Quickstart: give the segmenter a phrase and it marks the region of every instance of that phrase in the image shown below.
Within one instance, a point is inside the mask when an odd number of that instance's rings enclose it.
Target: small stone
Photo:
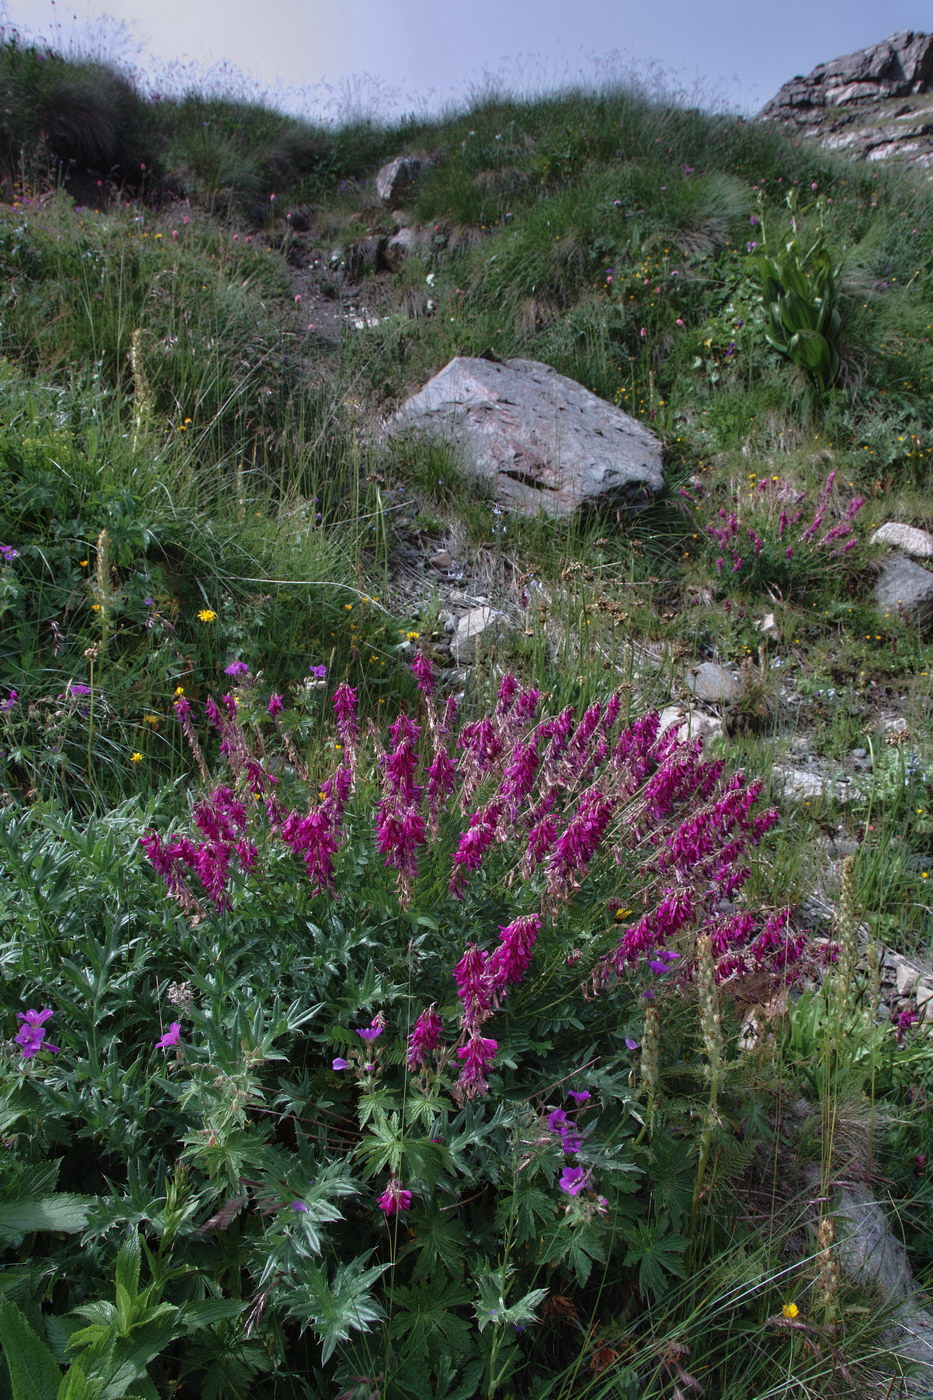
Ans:
[[[453,565],[453,559],[448,551],[443,550],[429,557],[428,561],[431,567],[440,570],[449,570]]]
[[[766,615],[755,623],[756,628],[762,635],[770,640],[778,642],[782,641],[782,636],[781,631],[776,621],[775,615],[773,612]]]
[[[685,679],[686,686],[700,699],[709,703],[732,703],[741,697],[743,689],[740,679],[713,662],[704,662],[688,672]]]
[[[896,964],[895,975],[895,983],[897,994],[901,996],[910,996],[916,987],[920,977],[920,970],[905,959],[899,957]]]
[[[669,706],[660,713],[660,726],[662,731],[673,724],[681,724],[680,737],[702,738],[704,748],[711,742],[721,737],[724,731],[724,721],[716,716],[709,715],[699,709],[688,709],[677,706]]]
[[[481,606],[472,609],[459,618],[455,631],[451,639],[451,652],[457,664],[471,663],[475,658],[478,638],[505,626],[503,614],[488,606]]]

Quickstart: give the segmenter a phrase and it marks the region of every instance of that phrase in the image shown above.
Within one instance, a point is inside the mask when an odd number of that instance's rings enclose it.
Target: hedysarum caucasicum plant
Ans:
[[[446,952],[452,983],[434,990],[410,1034],[406,1062],[411,1071],[423,1072],[432,1056],[459,1070],[453,1093],[459,1100],[484,1096],[499,1047],[492,1023],[503,1005],[534,973],[539,952],[590,998],[623,981],[658,978],[656,989],[681,986],[693,976],[697,939],[709,938],[720,984],[763,973],[784,981],[805,952],[806,937],[792,930],[787,910],[761,917],[734,904],[750,874],[750,856],[779,817],[775,809],[758,810],[761,785],[703,755],[700,739],[682,738],[676,725],[662,729],[656,712],[623,724],[621,694],[552,715],[542,713],[542,696],[506,674],[491,714],[458,726],[456,701],[438,702],[431,661],[422,654],[413,668],[420,695],[418,718],[401,713],[383,734],[360,724],[356,691],[343,682],[332,697],[340,759],[321,781],[294,769],[280,780],[269,761],[283,712],[261,702],[252,721],[243,722],[234,695],[204,706],[230,777],[193,805],[194,833],[166,838],[151,831],[141,845],[171,893],[191,912],[230,909],[235,889],[281,850],[301,861],[312,897],[341,900],[349,891],[341,888],[341,859],[363,838],[368,845],[367,868],[385,868],[403,910],[422,893],[436,920],[447,902],[453,922],[474,893],[488,900],[491,887],[514,916],[490,927],[488,916],[465,946]],[[604,928],[571,947],[574,906],[602,908]],[[446,998],[457,1008],[449,1045],[437,1007]],[[182,725],[192,728],[187,703]]]
[[[805,493],[777,475],[750,478],[745,493],[732,498],[731,509],[721,506],[705,528],[717,548],[716,569],[718,576],[747,575],[761,558],[767,559],[769,570],[781,569],[788,577],[795,571],[804,575],[816,569],[821,575],[849,556],[859,543],[855,520],[867,498],[856,495],[845,501],[837,499],[836,471],[831,469],[815,503]],[[692,493],[686,488],[681,493],[699,506],[698,488]]]

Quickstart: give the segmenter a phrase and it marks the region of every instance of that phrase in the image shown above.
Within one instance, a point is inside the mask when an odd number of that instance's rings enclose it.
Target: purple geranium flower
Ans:
[[[20,1047],[22,1058],[27,1059],[33,1058],[41,1048],[57,1053],[60,1048],[45,1041],[46,1032],[44,1024],[53,1014],[52,1008],[46,1008],[41,1011],[31,1009],[16,1014],[21,1023],[15,1041]]]
[[[308,1213],[308,1206],[303,1202],[299,1200],[296,1200],[291,1203],[291,1209],[298,1213]]]
[[[332,1062],[332,1069],[336,1071],[342,1071],[349,1067],[350,1062],[344,1058],[340,1057],[335,1057]]]
[[[326,665],[309,665],[309,673],[314,677],[318,679],[324,679],[327,674],[327,669]]]
[[[382,1032],[382,1027],[378,1026],[371,1026],[369,1027],[356,1029],[356,1034],[366,1041],[371,1042],[375,1040]]]
[[[169,1029],[156,1043],[156,1048],[160,1048],[165,1049],[181,1045],[181,1025],[178,1021],[170,1023]]]
[[[591,1091],[585,1089],[580,1091],[568,1090],[568,1095],[578,1104],[586,1102],[591,1096]]]
[[[16,704],[18,700],[18,692],[14,689],[10,689],[7,700],[0,704],[0,710],[6,711],[12,709]]]
[[[91,688],[83,683],[70,683],[66,688],[65,695],[69,697],[84,696],[91,694]]]
[[[569,1195],[576,1196],[587,1185],[588,1177],[587,1171],[581,1167],[563,1167],[558,1186]]]
[[[6,562],[10,562],[15,558],[19,556],[19,551],[10,545],[0,545],[0,554]]]
[[[224,669],[224,673],[233,677],[239,677],[249,674],[249,665],[240,659],[230,664]]]

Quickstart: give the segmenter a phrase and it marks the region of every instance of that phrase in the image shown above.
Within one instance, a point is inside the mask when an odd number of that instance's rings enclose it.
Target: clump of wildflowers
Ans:
[[[854,520],[865,503],[865,497],[856,495],[843,504],[837,500],[836,471],[830,471],[815,505],[807,502],[807,494],[776,475],[761,477],[751,476],[747,488],[734,494],[730,510],[722,505],[705,529],[717,549],[716,570],[719,576],[749,576],[755,568],[789,581],[792,569],[804,577],[814,568],[823,571],[856,549],[859,542]]]
[[[611,981],[629,981],[647,997],[694,980],[698,947],[705,949],[704,975],[719,985],[761,972],[784,981],[805,951],[806,937],[792,928],[788,911],[776,911],[763,920],[746,910],[723,913],[724,902],[734,903],[750,873],[749,857],[777,820],[775,809],[758,810],[762,785],[705,757],[700,740],[680,737],[677,725],[662,729],[656,712],[624,725],[621,694],[590,705],[578,718],[572,706],[552,716],[539,714],[540,694],[506,675],[491,713],[455,728],[456,706],[436,700],[426,666],[420,666],[422,715],[400,715],[390,724],[384,745],[375,730],[361,731],[356,690],[343,682],[331,701],[343,755],[331,775],[314,781],[294,762],[288,792],[280,795],[262,742],[242,724],[234,696],[203,706],[231,776],[192,808],[197,837],[145,835],[142,846],[172,894],[193,911],[204,896],[218,909],[230,909],[232,882],[245,879],[264,854],[282,847],[303,862],[312,895],[341,896],[340,863],[350,837],[372,841],[371,871],[387,866],[403,908],[412,901],[423,878],[433,900],[440,881],[459,903],[484,890],[514,888],[518,908],[490,948],[481,923],[450,968],[460,1006],[455,1095],[462,1100],[485,1095],[499,1044],[486,1026],[528,978],[541,942],[553,953],[564,939],[565,913],[590,881],[611,881],[620,894],[608,906],[624,914],[590,936],[587,955],[569,945],[559,951],[558,964],[569,967],[589,958],[574,976],[597,997]],[[405,1058],[410,1070],[421,1069],[440,1044],[440,1021],[433,1005],[417,1019]],[[640,1072],[647,1082],[653,1071],[653,1045],[647,1021]],[[193,733],[193,707],[180,696],[175,708],[186,734]],[[273,730],[285,744],[279,696],[267,704]],[[374,804],[363,779],[373,773],[380,793]],[[375,1040],[381,1024],[359,1033]]]

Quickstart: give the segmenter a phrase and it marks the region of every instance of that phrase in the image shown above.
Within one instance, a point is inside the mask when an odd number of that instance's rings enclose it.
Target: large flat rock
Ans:
[[[630,506],[646,505],[663,486],[661,444],[657,437],[641,424],[546,364],[520,359],[499,362],[478,358],[457,357],[412,396],[386,424],[386,434],[417,433],[446,439],[457,448],[463,470],[487,483],[496,499],[527,514],[565,517],[584,505],[600,502]]]

